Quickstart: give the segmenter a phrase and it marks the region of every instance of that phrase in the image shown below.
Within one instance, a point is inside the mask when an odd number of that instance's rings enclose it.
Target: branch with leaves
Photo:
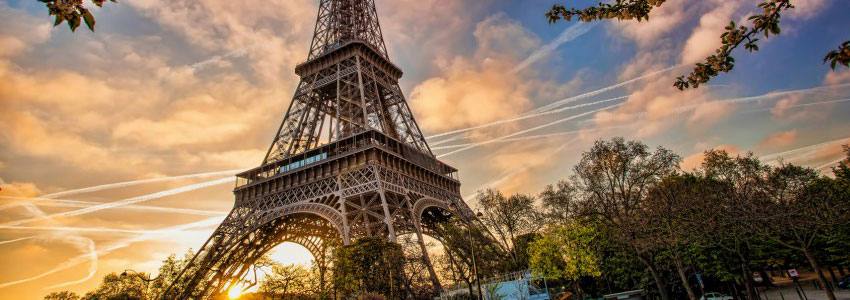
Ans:
[[[38,0],[46,5],[51,16],[54,16],[54,27],[59,25],[66,21],[71,31],[74,31],[84,22],[91,31],[94,31],[96,21],[93,15],[89,9],[85,7],[83,0]],[[102,7],[106,0],[91,0],[97,7]],[[108,0],[112,2],[118,2],[115,0]]]
[[[846,41],[839,46],[839,49],[831,51],[826,55],[824,59],[824,63],[829,63],[832,69],[835,69],[838,64],[842,65],[846,67],[850,67],[850,41]]]
[[[731,53],[742,44],[749,53],[759,51],[758,36],[763,34],[765,39],[780,33],[780,23],[781,13],[794,7],[789,0],[766,0],[758,5],[763,13],[749,17],[752,27],[740,26],[734,22],[730,23],[721,37],[722,45],[715,53],[696,65],[692,72],[686,76],[679,76],[673,86],[681,90],[698,87],[723,73],[727,73],[733,69],[735,60]],[[562,5],[555,5],[545,14],[550,23],[555,23],[562,20],[568,22],[574,19],[585,22],[610,19],[625,20],[648,21],[650,11],[664,4],[667,0],[617,0],[612,3],[601,3],[595,6],[582,9],[568,8]],[[842,44],[839,49],[831,52],[824,59],[825,63],[830,63],[834,70],[838,64],[850,68],[850,41]]]
[[[722,46],[716,50],[716,53],[706,58],[704,62],[697,63],[695,68],[687,77],[679,76],[673,85],[682,91],[691,87],[696,88],[722,73],[727,73],[734,68],[735,59],[731,55],[736,48],[743,44],[745,49],[750,52],[759,51],[757,35],[763,34],[765,39],[769,38],[771,34],[776,35],[781,33],[780,24],[781,12],[795,7],[788,0],[768,0],[758,5],[763,10],[762,14],[754,15],[748,18],[752,23],[752,27],[739,26],[733,21],[725,28],[726,32],[721,35]]]

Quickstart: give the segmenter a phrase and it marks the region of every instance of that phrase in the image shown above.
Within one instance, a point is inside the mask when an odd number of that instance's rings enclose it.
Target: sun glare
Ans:
[[[228,294],[229,299],[237,299],[241,297],[243,290],[242,292],[242,287],[239,285],[234,285],[229,289]]]

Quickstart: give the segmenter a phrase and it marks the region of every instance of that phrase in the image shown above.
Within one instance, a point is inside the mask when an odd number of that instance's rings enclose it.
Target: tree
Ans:
[[[583,277],[597,277],[601,276],[600,260],[597,253],[596,245],[599,234],[593,227],[579,224],[578,222],[571,222],[564,225],[557,225],[547,228],[539,239],[531,243],[529,250],[529,262],[531,270],[535,275],[554,280],[564,279],[572,282],[575,291],[579,299],[583,299],[583,290],[578,281]]]
[[[718,150],[709,150],[704,153],[704,159],[701,168],[698,172],[707,179],[720,183],[714,187],[717,197],[708,198],[717,202],[712,205],[704,206],[704,215],[700,240],[712,243],[704,246],[708,248],[718,247],[735,256],[740,266],[740,278],[744,285],[748,299],[757,299],[752,279],[750,251],[755,238],[753,232],[754,219],[753,210],[759,206],[758,202],[766,196],[766,178],[769,171],[768,167],[750,153],[746,155],[732,157],[726,151]]]
[[[369,292],[381,294],[389,299],[403,299],[405,296],[403,292],[404,280],[403,268],[404,256],[402,249],[398,244],[387,241],[380,237],[362,238],[348,246],[342,246],[335,250],[333,268],[334,284],[338,292],[344,295],[357,295]]]
[[[664,148],[659,148],[652,153],[645,144],[633,141],[627,142],[622,138],[616,138],[610,141],[597,141],[589,151],[583,153],[580,161],[574,168],[579,188],[585,195],[578,205],[582,215],[601,225],[618,241],[628,248],[631,253],[643,263],[651,275],[663,300],[669,299],[666,282],[655,262],[657,254],[647,241],[648,224],[642,210],[642,205],[646,199],[648,192],[664,178],[678,172],[679,156]]]
[[[509,255],[499,243],[495,242],[490,233],[479,225],[462,222],[455,217],[447,221],[427,226],[433,228],[435,236],[439,237],[443,245],[444,254],[437,260],[442,277],[449,278],[454,282],[463,283],[467,286],[470,295],[477,293],[475,286],[475,270],[479,278],[488,278],[504,272],[512,271],[513,264]]]
[[[804,255],[812,268],[818,275],[818,280],[825,289],[829,300],[836,300],[835,295],[823,274],[822,267],[817,257],[815,242],[832,232],[850,224],[850,209],[847,204],[850,203],[850,191],[828,178],[820,177],[815,170],[789,164],[784,164],[779,167],[773,169],[768,178],[769,188],[769,197],[763,208],[759,212],[763,221],[757,228],[764,238],[772,240],[783,246],[799,252]]]
[[[574,215],[574,209],[575,203],[580,193],[574,184],[566,180],[560,180],[554,185],[547,185],[543,192],[540,193],[539,198],[541,200],[544,210],[544,216],[551,222],[564,223],[569,221]]]
[[[534,198],[528,195],[518,194],[506,197],[500,192],[493,190],[487,190],[479,193],[478,199],[481,209],[482,215],[479,219],[490,231],[494,233],[497,240],[510,256],[511,260],[514,265],[512,269],[518,270],[520,265],[519,258],[515,245],[517,237],[521,235],[534,232],[538,227],[536,222],[537,218],[534,205]]]
[[[311,270],[303,266],[294,264],[273,264],[271,267],[271,272],[266,274],[266,276],[260,284],[259,291],[284,299],[293,298],[305,298],[316,294],[318,279]]]
[[[49,12],[49,16],[54,16],[54,27],[59,25],[66,21],[71,31],[74,31],[84,22],[91,31],[94,31],[96,21],[92,13],[84,4],[84,0],[37,0],[45,4]],[[97,7],[102,7],[106,0],[91,0]],[[117,0],[108,0],[115,3]]]
[[[138,300],[143,300],[152,299],[155,297],[147,290],[147,283],[142,277],[124,273],[121,274],[111,273],[104,277],[101,284],[96,290],[86,293],[83,299]]]
[[[54,292],[49,294],[44,297],[44,300],[78,300],[81,298],[77,294],[69,291],[62,291],[60,292]]]
[[[163,262],[158,271],[159,275],[150,282],[150,286],[151,294],[156,295],[164,295],[170,286],[172,294],[183,290],[186,286],[186,282],[175,282],[181,271],[182,272],[195,255],[194,251],[190,249],[180,258],[173,254],[166,258]],[[185,270],[185,272],[193,272],[196,270]],[[199,290],[202,287],[198,287]]]
[[[697,296],[689,283],[686,265],[693,245],[700,242],[698,233],[704,228],[702,224],[705,219],[704,213],[707,205],[713,205],[719,202],[712,199],[718,197],[719,183],[690,174],[668,176],[651,190],[644,206],[650,225],[649,234],[654,245],[666,252],[671,258],[682,286],[691,300],[696,300]]]
[[[404,255],[404,282],[405,288],[410,298],[417,299],[428,299],[433,298],[435,290],[433,286],[428,268],[422,252],[422,248],[419,243],[417,236],[413,234],[402,235],[397,237],[397,241],[401,247]],[[431,243],[426,243],[426,249],[431,248]]]
[[[844,145],[843,147],[846,157],[843,161],[839,162],[839,165],[832,168],[835,177],[845,183],[850,184],[850,145]]]
[[[696,65],[693,71],[688,75],[678,77],[674,85],[681,90],[692,88],[696,88],[722,73],[730,72],[734,68],[735,60],[732,54],[735,49],[743,45],[745,50],[752,52],[758,51],[759,36],[763,35],[766,40],[772,35],[777,35],[781,33],[780,25],[781,13],[794,8],[790,0],[766,0],[758,5],[762,12],[751,16],[747,19],[752,23],[748,26],[738,25],[732,20],[720,37],[722,44],[715,53]],[[614,3],[603,3],[583,9],[568,8],[563,5],[554,5],[546,14],[548,20],[552,23],[562,20],[569,22],[574,18],[584,22],[609,19],[642,21],[649,20],[649,14],[652,10],[665,4],[666,0],[615,0]],[[850,66],[850,40],[842,44],[838,49],[827,54],[823,61],[830,64],[833,69],[838,65]]]

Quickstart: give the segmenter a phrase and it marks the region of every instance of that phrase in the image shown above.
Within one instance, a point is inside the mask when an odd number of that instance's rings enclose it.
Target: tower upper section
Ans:
[[[308,61],[320,56],[351,42],[361,42],[369,46],[386,59],[389,59],[379,23],[374,0],[320,0],[320,6],[314,36],[312,41]]]

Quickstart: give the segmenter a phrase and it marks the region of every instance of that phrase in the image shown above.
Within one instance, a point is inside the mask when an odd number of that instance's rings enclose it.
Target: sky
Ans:
[[[293,67],[306,59],[317,10],[316,0],[272,0],[250,5],[229,0],[125,0],[96,10],[97,32],[52,27],[45,7],[32,0],[5,0],[0,3],[0,266],[0,299],[39,299],[49,292],[66,289],[81,292],[95,288],[104,274],[130,269],[152,273],[166,256],[199,248],[233,204],[233,173],[260,165],[298,82]],[[671,149],[682,156],[684,170],[699,166],[702,152],[713,147],[735,153],[751,152],[773,163],[784,161],[824,170],[841,158],[841,144],[850,144],[850,70],[831,71],[822,61],[823,56],[848,38],[850,0],[797,0],[795,9],[782,17],[782,34],[763,41],[759,53],[735,52],[736,68],[699,89],[681,92],[671,87],[674,79],[717,48],[723,28],[731,20],[742,21],[755,12],[755,0],[671,0],[651,14],[649,22],[619,21],[549,24],[542,14],[555,2],[584,7],[593,1],[533,0],[375,0],[391,59],[406,72],[400,84],[436,156],[459,169],[463,193],[474,208],[476,191],[492,187],[508,193],[537,193],[547,185],[569,176],[573,165],[595,140],[620,136]],[[288,243],[277,248],[274,257],[285,262],[307,263],[311,259],[304,249]]]

